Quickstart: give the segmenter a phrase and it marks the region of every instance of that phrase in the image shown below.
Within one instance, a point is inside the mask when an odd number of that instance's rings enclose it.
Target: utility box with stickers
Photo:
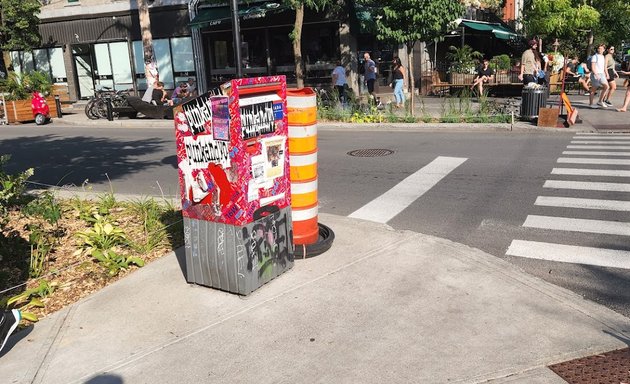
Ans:
[[[286,95],[286,80],[284,76],[235,79],[223,84],[219,89],[202,95],[177,108],[174,116],[177,148],[177,157],[184,224],[187,281],[239,294],[246,295],[292,267],[294,258],[291,213]]]

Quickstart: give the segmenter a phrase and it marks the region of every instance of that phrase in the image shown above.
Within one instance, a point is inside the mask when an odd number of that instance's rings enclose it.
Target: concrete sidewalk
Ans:
[[[585,300],[575,294],[531,276],[504,261],[479,250],[439,238],[406,231],[394,231],[385,225],[322,214],[319,220],[333,229],[337,237],[330,251],[311,259],[296,260],[295,267],[245,298],[185,282],[183,249],[164,257],[95,294],[47,318],[11,338],[0,358],[0,375],[3,383],[406,383],[484,382],[501,383],[563,383],[546,365],[628,346],[630,339],[630,320],[604,307]]]
[[[382,130],[422,130],[431,131],[438,130],[461,131],[481,130],[486,131],[509,130],[540,130],[560,132],[584,132],[613,129],[617,131],[625,125],[630,132],[630,124],[626,124],[630,113],[622,113],[616,112],[614,107],[593,109],[588,107],[589,97],[572,91],[568,96],[573,106],[578,109],[581,122],[569,128],[550,128],[538,127],[533,123],[525,121],[519,121],[516,115],[514,124],[480,123],[406,123],[355,124],[332,122],[321,122],[317,124],[320,129],[365,130],[377,129]],[[174,129],[173,120],[159,120],[146,118],[130,119],[125,117],[111,121],[105,119],[93,120],[88,119],[82,108],[67,108],[63,118],[54,118],[52,125],[87,126],[133,128],[157,128]],[[452,99],[430,96],[416,97],[416,116],[430,115],[436,117],[442,116],[447,109],[457,106],[457,98]],[[623,80],[618,80],[618,89],[611,100],[617,108],[623,104],[625,92],[623,85]],[[560,102],[560,95],[549,95],[548,106],[557,106]],[[478,100],[473,98],[470,102],[473,109],[478,108]],[[387,101],[393,97],[391,94],[381,94],[381,99]],[[495,100],[499,103],[507,103],[508,99],[495,98],[490,100]],[[33,122],[24,125],[35,125]]]

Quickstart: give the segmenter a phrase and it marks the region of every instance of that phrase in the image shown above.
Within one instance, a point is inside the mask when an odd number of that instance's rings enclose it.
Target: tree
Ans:
[[[629,9],[627,4],[623,4],[623,0],[600,0],[598,4],[588,0],[590,4],[586,4],[586,0],[530,0],[529,4],[526,4],[523,21],[526,33],[530,36],[540,36],[548,45],[557,38],[562,42],[565,51],[573,53],[583,51],[590,52],[594,36],[604,37],[613,25],[618,24],[613,20],[618,20],[618,16],[624,13],[624,9]],[[608,16],[606,23],[599,24],[602,17],[602,11],[615,13]],[[615,9],[607,11],[608,7]],[[614,7],[611,3],[618,3]]]
[[[317,11],[322,10],[333,3],[334,0],[285,0],[285,4],[296,11],[293,30],[290,35],[292,43],[294,54],[295,69],[298,88],[304,88],[304,83],[305,71],[303,59],[301,51],[301,38],[305,7]]]
[[[143,48],[143,58],[145,63],[149,61],[154,64],[154,68],[157,68],[156,60],[152,43],[152,38],[150,18],[147,0],[137,0],[137,4],[139,15],[139,19]],[[148,66],[145,64],[145,78],[148,79],[152,76],[148,72]]]
[[[40,13],[41,3],[37,0],[0,0],[0,49],[3,53],[3,58],[6,68],[10,68],[11,60],[9,53],[12,50],[28,50],[40,46],[41,37],[38,30],[39,22],[38,14]]]
[[[414,114],[414,94],[413,49],[417,41],[429,41],[442,36],[448,32],[448,26],[456,19],[462,16],[464,9],[463,5],[458,1],[448,0],[388,0],[371,3],[377,15],[377,35],[380,40],[390,41],[405,45],[408,59],[407,66],[411,89],[411,113]]]

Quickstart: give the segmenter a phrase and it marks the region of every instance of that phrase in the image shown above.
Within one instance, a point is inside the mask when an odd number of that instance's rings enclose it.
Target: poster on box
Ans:
[[[277,113],[274,113],[274,102],[277,104],[283,100],[276,94],[263,95],[247,97],[240,100],[240,112],[242,139],[247,140],[252,139],[264,135],[275,133],[277,124],[276,120]]]
[[[268,138],[261,139],[263,156],[265,156],[265,177],[267,180],[279,177],[284,176],[285,150],[285,146],[286,138],[282,136],[276,136]]]
[[[286,84],[283,77],[264,77],[231,80],[227,95],[205,94],[182,105],[175,113],[175,126],[182,209],[184,216],[200,220],[219,222],[232,225],[243,225],[253,221],[258,211],[265,205],[272,204],[281,209],[290,205],[290,181],[288,177],[287,130],[285,101]],[[251,89],[274,82],[280,85],[272,92],[266,87],[266,93],[253,93]],[[240,95],[241,87],[248,90]]]
[[[214,96],[210,97],[212,109],[212,126],[213,138],[216,140],[229,141],[229,98],[221,96]]]

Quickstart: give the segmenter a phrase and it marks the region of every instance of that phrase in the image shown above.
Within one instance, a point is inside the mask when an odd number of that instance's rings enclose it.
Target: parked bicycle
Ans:
[[[124,107],[129,106],[127,100],[130,90],[114,90],[108,86],[104,86],[95,91],[95,95],[90,99],[85,108],[85,113],[88,118],[94,120],[102,118],[107,118],[107,98],[111,98],[112,107]],[[113,115],[116,115],[115,111]]]

